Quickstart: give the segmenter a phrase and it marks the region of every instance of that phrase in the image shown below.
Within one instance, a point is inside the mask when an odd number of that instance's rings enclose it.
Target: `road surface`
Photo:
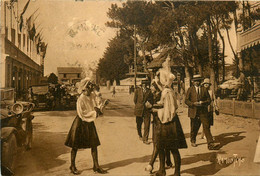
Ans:
[[[190,122],[187,116],[187,108],[180,108],[179,114],[188,145],[188,149],[180,149],[182,159],[181,174],[184,175],[260,175],[260,164],[253,162],[259,132],[258,121],[254,119],[245,119],[241,117],[234,117],[221,114],[215,117],[214,125],[212,128],[212,132],[216,140],[220,142],[222,147],[217,151],[208,151],[205,139],[200,139],[199,134],[197,139],[198,147],[192,148],[189,141]],[[97,119],[95,123],[96,125],[101,144],[98,148],[99,162],[102,167],[109,172],[107,175],[132,175],[150,175],[144,169],[148,163],[152,152],[152,144],[148,145],[142,143],[138,138],[136,128],[135,118],[133,115],[133,95],[129,95],[125,93],[117,93],[115,99],[108,93],[104,93],[103,97],[110,98],[111,102],[107,108],[104,116]],[[48,111],[34,112],[35,118],[33,121],[34,128],[33,141],[33,148],[29,151],[20,150],[17,158],[15,171],[17,176],[58,175],[72,175],[69,170],[70,162],[70,148],[66,147],[64,143],[66,136],[75,117],[76,112],[72,110],[70,111]],[[77,168],[81,171],[81,175],[98,175],[92,172],[93,165],[89,148],[84,150],[79,150],[76,161]],[[173,175],[175,168],[171,168],[166,171],[168,175]],[[154,171],[158,170],[158,158],[154,166]],[[149,139],[151,142],[151,133]]]

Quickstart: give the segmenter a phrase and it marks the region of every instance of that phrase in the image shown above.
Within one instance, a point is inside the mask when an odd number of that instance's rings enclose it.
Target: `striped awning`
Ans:
[[[238,42],[237,47],[238,45],[238,51],[241,51],[246,49],[260,44],[260,22],[259,22],[249,29],[241,33],[239,33],[238,38]]]

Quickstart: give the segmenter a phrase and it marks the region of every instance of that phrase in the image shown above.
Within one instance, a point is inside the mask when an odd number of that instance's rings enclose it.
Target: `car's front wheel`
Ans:
[[[7,168],[8,170],[13,171],[14,169],[15,164],[15,160],[17,153],[17,145],[16,138],[15,134],[12,133],[9,137],[7,141],[2,143],[2,154],[1,158],[2,162],[2,166]]]

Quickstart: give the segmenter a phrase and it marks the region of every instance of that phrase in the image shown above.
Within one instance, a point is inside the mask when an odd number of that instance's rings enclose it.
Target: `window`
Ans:
[[[65,78],[68,76],[65,74],[62,76]]]
[[[18,48],[21,49],[21,34],[18,34]]]
[[[23,47],[25,47],[25,43],[26,39],[25,41],[26,38],[24,33],[23,35]]]
[[[11,28],[11,42],[14,43],[15,43],[15,29]]]
[[[77,78],[80,78],[80,73],[78,73],[77,76]]]

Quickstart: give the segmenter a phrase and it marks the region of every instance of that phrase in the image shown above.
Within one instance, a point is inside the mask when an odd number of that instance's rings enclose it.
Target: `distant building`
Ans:
[[[58,81],[63,83],[66,84],[75,84],[75,83],[80,81],[83,77],[83,68],[81,67],[59,67],[57,68],[58,76]]]
[[[16,16],[14,15],[18,10],[18,1],[1,1],[1,35],[0,39],[1,55],[0,69],[1,71],[1,79],[0,86],[4,88],[11,87],[15,88],[16,93],[17,97],[24,95],[30,86],[34,84],[38,84],[40,79],[43,74],[43,60],[44,56],[39,52],[37,52],[35,36],[36,32],[30,35],[28,30],[29,30],[25,18],[23,23],[20,27],[20,23],[17,19],[21,18],[16,14]]]

